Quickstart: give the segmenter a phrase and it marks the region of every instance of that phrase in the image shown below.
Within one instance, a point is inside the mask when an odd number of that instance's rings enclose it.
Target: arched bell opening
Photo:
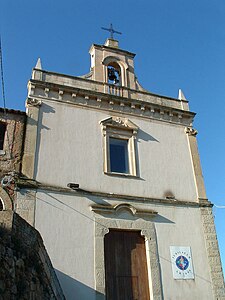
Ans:
[[[123,85],[122,84],[121,79],[121,69],[118,63],[116,62],[112,62],[107,65],[107,81],[109,84],[113,84],[119,86]]]

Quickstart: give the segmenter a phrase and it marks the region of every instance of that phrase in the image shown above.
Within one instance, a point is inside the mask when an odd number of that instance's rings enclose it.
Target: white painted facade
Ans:
[[[94,245],[94,217],[89,208],[94,202],[103,203],[118,204],[118,200],[113,200],[109,201],[95,197],[78,197],[75,195],[62,195],[62,193],[47,193],[41,190],[37,195],[35,223],[35,227],[41,232],[47,249],[56,270],[60,271],[59,276],[59,280],[63,283],[62,287],[66,296],[70,299],[95,299],[95,271],[94,256],[95,252]],[[155,209],[158,213],[158,217],[148,218],[149,222],[154,221],[156,230],[162,281],[164,299],[197,299],[201,296],[204,299],[213,299],[209,269],[202,228],[200,211],[195,208],[187,208],[171,206],[165,207],[158,205],[139,203],[131,201],[130,203],[136,207]],[[195,280],[174,280],[172,277],[172,271],[169,248],[172,245],[191,246],[195,277]],[[132,218],[131,214],[123,211],[114,218],[134,220],[139,218]],[[70,279],[71,285],[66,283],[67,275]]]
[[[143,89],[136,79],[133,66],[134,54],[119,49],[116,41],[108,40],[104,46],[95,45],[91,46],[91,73],[82,77],[73,77],[44,71],[38,68],[34,69],[28,90],[27,111],[28,119],[23,166],[23,173],[28,177],[21,182],[18,194],[17,211],[40,231],[65,295],[67,299],[104,299],[104,252],[102,241],[109,228],[114,228],[140,230],[146,241],[150,295],[150,299],[205,299],[224,299],[224,289],[221,265],[215,232],[213,220],[211,213],[211,204],[206,197],[196,143],[196,131],[191,127],[194,115],[188,108],[188,102],[184,99],[175,99],[152,94]],[[138,127],[135,143],[135,152],[137,176],[126,174],[112,174],[104,172],[105,155],[103,130],[101,121],[111,117],[130,121]],[[194,280],[173,280],[170,252],[170,246],[191,246]],[[114,86],[107,83],[107,64],[117,61],[121,69],[121,86]],[[66,186],[70,183],[79,184],[79,189],[75,191]],[[213,267],[214,263],[218,267],[216,271]]]
[[[82,189],[101,192],[134,195],[142,197],[148,197],[165,198],[165,192],[170,191],[177,199],[189,201],[197,200],[197,196],[191,159],[185,127],[179,125],[166,123],[122,114],[136,124],[139,128],[136,141],[137,161],[137,167],[139,171],[137,178],[122,178],[118,176],[108,176],[103,173],[103,136],[100,122],[108,117],[119,114],[111,112],[106,112],[95,110],[84,109],[51,101],[43,101],[39,111],[40,121],[38,127],[40,133],[39,150],[37,154],[37,163],[35,173],[35,179],[40,182],[61,187],[66,187],[69,182],[75,182],[79,183]],[[49,113],[48,110],[55,111]]]

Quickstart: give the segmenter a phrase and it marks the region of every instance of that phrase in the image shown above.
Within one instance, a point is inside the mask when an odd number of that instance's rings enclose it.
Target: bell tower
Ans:
[[[89,52],[91,56],[91,64],[92,80],[99,81],[107,84],[114,85],[127,88],[136,90],[138,85],[134,71],[134,60],[135,54],[121,49],[120,50],[118,41],[110,38],[106,40],[105,45],[101,45],[93,44],[91,47]]]

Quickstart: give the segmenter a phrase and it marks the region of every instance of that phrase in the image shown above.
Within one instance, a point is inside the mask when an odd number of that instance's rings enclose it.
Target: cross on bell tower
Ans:
[[[114,39],[113,35],[114,33],[118,34],[122,34],[122,33],[117,31],[113,29],[113,26],[111,22],[110,27],[110,28],[101,27],[102,29],[110,32],[110,39]]]

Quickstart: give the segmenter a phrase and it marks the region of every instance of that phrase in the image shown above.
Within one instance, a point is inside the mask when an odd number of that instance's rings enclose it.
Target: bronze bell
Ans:
[[[117,79],[115,72],[116,71],[112,68],[109,68],[108,71],[108,76],[109,80],[114,81],[118,80]]]
[[[118,71],[117,71],[113,68],[108,68],[108,76],[109,80],[114,82],[114,84],[120,83],[119,82],[118,77],[116,73],[118,73]]]

